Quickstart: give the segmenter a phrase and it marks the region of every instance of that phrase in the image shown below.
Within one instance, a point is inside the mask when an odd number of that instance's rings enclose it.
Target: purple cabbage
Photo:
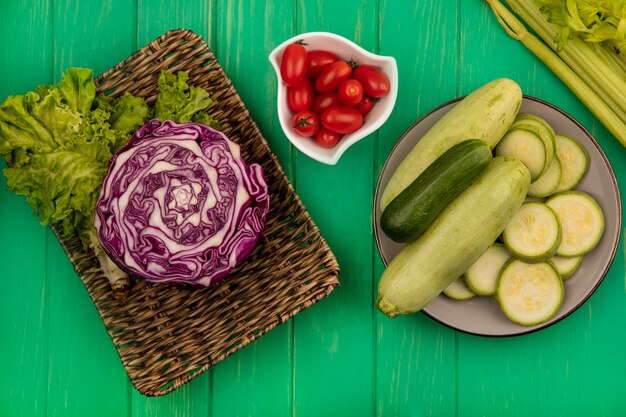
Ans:
[[[182,124],[154,119],[143,125],[123,148],[114,155],[97,202],[95,222],[99,240],[106,253],[123,269],[134,275],[152,282],[184,284],[207,286],[223,278],[252,251],[264,229],[269,205],[269,195],[261,167],[257,164],[246,165],[240,154],[240,147],[220,132],[202,124],[192,123]]]

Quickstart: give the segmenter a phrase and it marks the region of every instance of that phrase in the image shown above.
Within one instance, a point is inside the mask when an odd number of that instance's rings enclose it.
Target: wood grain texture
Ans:
[[[398,63],[400,84],[396,108],[388,121],[379,131],[379,145],[377,151],[377,169],[382,166],[389,152],[403,132],[411,126],[415,120],[433,107],[457,96],[456,65],[459,49],[457,25],[458,10],[456,2],[416,2],[411,8],[403,7],[404,1],[388,0],[381,3],[381,54],[395,56]],[[421,314],[391,320],[377,311],[376,316],[376,345],[377,352],[376,375],[377,398],[375,412],[377,416],[456,415],[456,341],[454,332],[438,324]],[[383,265],[377,252],[375,258],[375,276],[379,277],[383,271]]]
[[[288,177],[292,179],[291,148],[283,135],[277,118],[276,101],[276,77],[266,57],[275,46],[293,34],[294,13],[293,4],[276,1],[255,1],[237,0],[233,1],[218,1],[216,5],[219,17],[216,22],[216,56],[233,83],[259,127],[264,134],[272,150],[276,154]],[[260,415],[289,416],[293,407],[291,390],[293,370],[293,321],[289,321],[253,343],[214,368],[213,401],[213,416],[237,416]]]
[[[374,309],[377,282],[383,268],[373,240],[371,211],[378,172],[396,141],[417,118],[435,106],[501,76],[515,79],[526,93],[547,100],[570,113],[595,135],[613,166],[620,184],[626,183],[626,152],[557,78],[523,46],[507,36],[483,1],[333,0],[260,1],[256,0],[107,0],[103,2],[80,0],[0,1],[0,100],[57,80],[68,66],[87,66],[100,73],[169,29],[188,28],[205,37],[234,84],[341,264],[341,286],[330,296],[164,398],[146,398],[132,388],[103,326],[82,285],[52,234],[40,225],[23,198],[8,192],[4,178],[0,183],[0,259],[4,272],[4,298],[0,306],[0,416],[323,416],[327,415],[360,416],[619,416],[624,414],[626,323],[626,249],[621,241],[616,260],[600,288],[582,307],[565,320],[541,332],[515,338],[493,339],[466,335],[449,329],[420,314],[389,320]],[[385,126],[347,151],[335,167],[317,163],[290,146],[279,125],[276,113],[276,78],[266,57],[275,46],[295,34],[315,30],[332,31],[353,40],[368,50],[397,58],[401,84],[395,109]]]
[[[36,417],[46,415],[48,367],[49,309],[49,284],[46,266],[46,232],[32,212],[24,197],[15,195],[7,190],[4,175],[0,187],[0,228],[4,231],[0,244],[0,263],[3,269],[3,300],[0,304],[0,353],[0,416]],[[35,88],[38,84],[52,82],[52,21],[48,1],[34,1],[21,5],[16,2],[0,2],[0,37],[3,43],[0,65],[0,94],[1,100],[10,95],[20,94]],[[3,160],[1,168],[6,167]]]
[[[296,154],[296,189],[336,256],[341,267],[340,286],[316,308],[304,312],[294,319],[295,333],[294,407],[298,416],[315,416],[332,415],[361,416],[371,414],[374,401],[374,350],[372,334],[373,301],[372,286],[372,264],[373,246],[371,230],[372,192],[374,184],[373,156],[377,138],[375,133],[359,141],[346,151],[335,166],[324,165],[301,154]],[[354,0],[341,2],[304,0],[297,3],[297,32],[328,31],[344,36],[368,50],[377,51],[378,11],[375,2]]]

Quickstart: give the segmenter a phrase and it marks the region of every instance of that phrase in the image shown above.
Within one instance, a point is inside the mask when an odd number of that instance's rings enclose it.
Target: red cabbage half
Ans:
[[[240,154],[239,147],[220,132],[202,124],[192,123],[182,124],[154,119],[142,126],[124,147],[114,155],[97,202],[95,224],[101,244],[108,255],[123,269],[134,275],[153,282],[187,284],[206,286],[223,278],[251,252],[264,228],[269,205],[269,196],[261,167],[257,164],[246,165]]]

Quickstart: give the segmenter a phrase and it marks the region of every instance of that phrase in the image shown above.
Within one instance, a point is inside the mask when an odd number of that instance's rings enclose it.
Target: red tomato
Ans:
[[[318,116],[314,113],[308,110],[304,110],[296,114],[293,120],[293,126],[297,133],[302,136],[307,137],[311,137],[315,135],[318,131],[320,127]]]
[[[319,75],[326,66],[332,63],[337,61],[339,59],[332,53],[327,51],[321,50],[316,50],[314,51],[310,51],[307,56],[308,60],[308,65],[307,76],[314,79]]]
[[[368,96],[364,96],[362,100],[354,107],[364,116],[366,116],[371,110],[374,106],[378,99],[373,99]]]
[[[344,80],[350,78],[352,71],[352,67],[347,61],[337,61],[326,66],[317,79],[315,85],[316,90],[321,93],[329,93],[335,91]]]
[[[389,78],[379,69],[375,67],[366,65],[361,65],[355,69],[352,77],[357,80],[360,81],[364,88],[365,94],[371,97],[378,98],[385,96],[389,92],[390,88]]]
[[[298,42],[291,44],[286,47],[282,57],[280,67],[281,77],[284,83],[288,86],[297,86],[305,77],[308,65],[307,58],[307,53],[305,45],[302,41],[298,41]]]
[[[290,108],[295,112],[303,110],[309,109],[313,103],[314,94],[313,93],[313,87],[311,81],[305,77],[303,81],[299,84],[295,86],[287,87],[287,101]]]
[[[351,133],[359,129],[363,123],[363,117],[359,111],[353,108],[338,106],[333,106],[326,110],[322,113],[320,119],[322,126],[337,133],[346,134]]]
[[[341,83],[338,89],[338,94],[339,98],[343,105],[351,107],[356,106],[363,98],[363,93],[364,93],[362,84],[358,80],[352,79],[347,79]]]
[[[338,95],[333,93],[328,94],[322,94],[315,96],[311,110],[317,114],[321,114],[323,111],[332,106],[338,106],[342,103],[340,103]]]
[[[342,135],[338,133],[325,128],[321,127],[315,136],[316,141],[323,147],[329,148],[334,146],[338,143],[342,136]]]

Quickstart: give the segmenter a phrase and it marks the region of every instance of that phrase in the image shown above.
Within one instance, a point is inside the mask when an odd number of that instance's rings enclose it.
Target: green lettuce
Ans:
[[[79,234],[85,248],[91,247],[98,252],[93,223],[96,201],[112,155],[127,142],[133,132],[151,118],[169,119],[179,122],[198,121],[216,127],[218,123],[204,111],[212,102],[207,92],[187,84],[188,75],[182,71],[176,75],[163,70],[159,78],[159,95],[154,109],[150,108],[142,98],[126,93],[118,98],[97,95],[92,70],[84,68],[70,68],[64,73],[61,81],[55,85],[43,85],[23,95],[8,97],[0,106],[0,155],[8,162],[4,172],[9,190],[24,196],[43,224],[62,224],[67,235]]]

